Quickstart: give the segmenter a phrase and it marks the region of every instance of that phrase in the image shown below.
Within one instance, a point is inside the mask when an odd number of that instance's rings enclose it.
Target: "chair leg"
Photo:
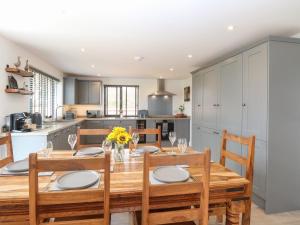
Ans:
[[[223,222],[223,215],[221,214],[222,215],[217,215],[216,217],[217,223],[218,223],[222,224]]]
[[[242,225],[250,225],[251,209],[251,199],[247,200],[245,200],[244,203],[245,207],[244,211],[242,215]]]
[[[239,202],[232,202],[228,203],[226,211],[226,225],[239,225],[240,217],[239,217],[241,210],[240,211],[241,205],[241,203]]]

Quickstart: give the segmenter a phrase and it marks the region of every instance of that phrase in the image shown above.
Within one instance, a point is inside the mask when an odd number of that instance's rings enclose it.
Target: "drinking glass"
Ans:
[[[174,154],[174,150],[173,146],[176,140],[176,132],[169,132],[169,139],[172,145],[172,152],[170,153]]]
[[[53,145],[52,141],[48,141],[46,147],[43,152],[43,156],[45,157],[49,157],[53,150]]]
[[[77,135],[75,134],[70,134],[68,137],[68,142],[72,150],[73,151],[77,142]]]
[[[187,139],[185,138],[181,138],[180,141],[180,148],[179,149],[181,153],[185,153],[187,149]],[[179,144],[179,141],[178,142]]]
[[[182,152],[182,145],[183,139],[182,138],[178,138],[177,143],[177,145],[179,152]]]
[[[111,151],[112,147],[112,142],[109,140],[105,139],[102,143],[102,147],[105,152]]]
[[[138,133],[133,133],[132,136],[132,141],[134,145],[134,153],[136,151],[138,142],[139,142],[139,138],[140,138]]]

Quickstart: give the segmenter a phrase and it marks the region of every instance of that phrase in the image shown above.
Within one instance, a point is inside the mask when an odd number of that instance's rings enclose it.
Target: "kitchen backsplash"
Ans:
[[[76,112],[78,117],[86,116],[86,111],[89,110],[98,110],[102,111],[103,110],[101,106],[102,105],[64,105],[64,109],[65,111],[70,110],[74,111]]]

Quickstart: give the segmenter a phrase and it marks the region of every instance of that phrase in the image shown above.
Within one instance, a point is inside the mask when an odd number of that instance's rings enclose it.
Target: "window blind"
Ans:
[[[29,89],[33,92],[33,94],[30,99],[29,110],[31,113],[40,112],[43,118],[51,116],[53,117],[53,116],[55,112],[55,108],[57,105],[57,88],[59,80],[36,69],[32,68],[31,69],[34,74],[33,78],[30,79]]]

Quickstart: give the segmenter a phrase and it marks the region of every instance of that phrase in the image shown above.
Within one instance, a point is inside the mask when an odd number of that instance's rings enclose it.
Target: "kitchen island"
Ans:
[[[70,149],[68,142],[68,134],[75,134],[78,126],[82,128],[90,129],[111,128],[117,126],[128,128],[130,127],[137,127],[138,121],[145,121],[146,128],[155,128],[157,123],[164,121],[170,121],[174,122],[174,130],[177,134],[177,138],[186,138],[189,142],[190,138],[190,117],[182,118],[178,118],[171,116],[165,116],[163,117],[149,117],[145,118],[135,117],[122,117],[124,118],[114,117],[88,118],[84,117],[69,121],[62,121],[49,123],[45,123],[42,128],[31,132],[21,133],[12,133],[12,139],[14,155],[14,160],[20,160],[26,158],[30,153],[38,151],[46,147],[47,141],[52,141],[55,150],[64,149]],[[88,144],[101,143],[104,137],[94,136],[83,137],[81,142]],[[156,136],[147,136],[147,142],[154,142]],[[169,146],[169,140],[162,141],[162,146]]]

